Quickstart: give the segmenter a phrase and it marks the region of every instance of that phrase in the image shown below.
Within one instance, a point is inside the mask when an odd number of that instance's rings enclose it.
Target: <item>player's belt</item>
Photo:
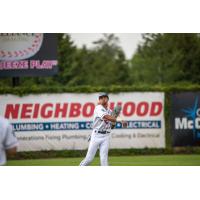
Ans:
[[[105,131],[98,131],[98,133],[102,134],[106,134],[111,132]]]

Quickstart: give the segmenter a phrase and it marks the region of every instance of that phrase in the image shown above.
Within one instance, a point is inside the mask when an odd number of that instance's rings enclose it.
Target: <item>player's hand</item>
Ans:
[[[123,120],[122,120],[121,124],[122,122],[122,127],[125,128],[127,128],[128,124],[128,122]]]

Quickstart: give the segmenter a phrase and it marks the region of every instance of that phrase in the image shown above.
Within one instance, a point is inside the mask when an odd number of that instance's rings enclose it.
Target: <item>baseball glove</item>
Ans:
[[[116,106],[115,106],[111,114],[113,116],[116,118],[119,116],[122,109],[123,108],[119,105],[118,105]],[[116,123],[117,122],[112,122],[111,130],[112,129],[115,127]]]

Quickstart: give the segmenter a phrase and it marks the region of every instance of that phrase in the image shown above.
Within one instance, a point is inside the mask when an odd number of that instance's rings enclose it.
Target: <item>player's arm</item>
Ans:
[[[117,118],[113,117],[115,116],[108,115],[104,115],[103,120],[107,120],[113,122],[117,122]]]
[[[15,155],[17,151],[18,142],[17,139],[14,134],[12,128],[10,124],[7,129],[6,136],[4,142],[4,147],[6,151],[6,153],[9,157]]]
[[[126,128],[128,124],[127,123],[127,122],[123,120],[119,117],[115,118],[114,116],[108,115],[104,115],[103,119],[106,120],[110,121],[116,123],[114,122],[118,122],[122,123],[122,126]]]

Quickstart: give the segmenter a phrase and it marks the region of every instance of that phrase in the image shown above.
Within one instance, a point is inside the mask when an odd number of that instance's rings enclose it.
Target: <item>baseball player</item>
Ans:
[[[4,118],[0,116],[0,165],[5,165],[6,163],[6,156],[9,155],[14,155],[16,152],[18,144],[18,142],[13,132],[12,127],[7,119]]]
[[[100,152],[100,158],[101,166],[107,166],[108,164],[108,159],[109,139],[110,133],[111,131],[112,123],[119,122],[121,122],[123,126],[126,126],[126,122],[122,120],[111,115],[113,111],[109,109],[108,106],[109,97],[107,93],[101,93],[99,96],[99,101],[97,106],[95,107],[93,121],[93,128],[92,132],[89,146],[86,157],[85,158],[80,164],[80,166],[86,166],[90,164],[94,158],[98,148],[99,148]]]

